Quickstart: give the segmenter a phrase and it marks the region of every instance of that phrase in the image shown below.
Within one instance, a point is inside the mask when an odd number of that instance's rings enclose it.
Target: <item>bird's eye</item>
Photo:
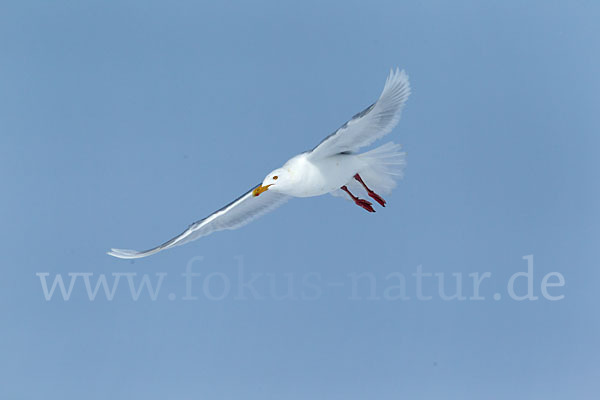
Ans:
[[[273,176],[273,180],[277,180],[278,178],[278,176]]]

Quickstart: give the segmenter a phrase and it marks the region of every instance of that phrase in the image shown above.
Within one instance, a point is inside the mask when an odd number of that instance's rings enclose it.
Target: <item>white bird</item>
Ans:
[[[378,100],[355,116],[311,150],[300,154],[290,159],[281,167],[269,173],[262,182],[229,204],[205,218],[192,224],[183,233],[160,245],[151,249],[139,252],[134,250],[111,249],[107,254],[120,258],[129,259],[145,257],[166,249],[184,244],[217,231],[228,229],[236,229],[283,204],[291,197],[310,197],[330,193],[334,195],[346,195],[358,205],[370,212],[375,212],[370,201],[356,197],[352,192],[364,189],[371,198],[384,207],[386,203],[375,191],[386,194],[395,186],[395,181],[402,176],[402,170],[405,164],[404,153],[400,151],[400,145],[390,142],[365,153],[357,154],[356,150],[372,143],[390,132],[398,123],[402,109],[410,93],[410,87],[407,74],[397,69],[390,72],[382,92]]]

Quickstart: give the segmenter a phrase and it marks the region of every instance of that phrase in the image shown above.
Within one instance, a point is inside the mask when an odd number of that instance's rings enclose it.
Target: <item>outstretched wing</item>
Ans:
[[[252,191],[260,185],[257,185],[239,198],[205,218],[190,225],[184,232],[168,241],[158,246],[148,250],[139,252],[135,250],[117,249],[111,249],[107,254],[116,257],[126,259],[142,258],[172,247],[181,245],[218,231],[227,229],[231,230],[236,229],[269,212],[286,202],[290,196],[271,191],[266,191],[258,196],[253,196]]]
[[[313,159],[324,158],[332,155],[355,150],[368,145],[387,134],[393,129],[400,119],[401,111],[410,93],[410,88],[408,76],[405,72],[398,69],[391,71],[387,79],[382,93],[377,101],[353,117],[335,132],[326,138],[309,153],[309,157]]]

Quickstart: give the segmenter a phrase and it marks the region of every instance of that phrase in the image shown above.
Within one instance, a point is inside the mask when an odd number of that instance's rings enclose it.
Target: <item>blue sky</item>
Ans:
[[[287,2],[31,1],[0,4],[0,145],[2,278],[0,282],[0,398],[294,399],[503,398],[595,398],[600,391],[597,311],[599,215],[599,134],[600,7],[594,2],[474,2]],[[244,192],[293,155],[310,148],[377,97],[391,66],[407,70],[413,91],[398,126],[389,137],[407,150],[406,177],[388,197],[387,208],[371,215],[347,201],[329,196],[294,200],[242,230],[223,232],[133,263],[106,256],[108,247],[145,248],[161,243]],[[532,289],[537,300],[514,300],[507,291],[510,277],[528,269],[527,255],[533,255]],[[102,275],[111,284],[120,277],[111,301],[101,289],[92,301],[85,290],[85,278],[94,286]],[[466,300],[443,300],[437,287],[441,275],[450,294],[458,274]],[[58,288],[47,301],[41,282],[50,285],[58,275],[74,288],[66,300]],[[542,280],[554,271],[564,278],[564,285],[547,287],[552,301],[542,295]],[[138,288],[145,274],[157,290],[154,301],[144,287],[135,301],[128,285]],[[490,274],[480,285],[481,300],[473,299],[473,274]],[[416,272],[426,275],[421,290],[432,300],[418,300]],[[519,296],[527,292],[527,277],[518,277],[514,289]],[[404,277],[405,299],[394,298]],[[199,275],[185,280],[186,266]],[[558,274],[545,283],[560,284]]]

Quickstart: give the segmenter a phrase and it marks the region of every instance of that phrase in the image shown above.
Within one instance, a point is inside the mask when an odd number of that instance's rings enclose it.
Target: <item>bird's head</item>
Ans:
[[[285,190],[286,186],[290,183],[290,175],[287,170],[282,168],[278,168],[267,175],[263,181],[262,184],[253,190],[253,195],[258,196],[262,193],[268,190],[279,191]]]

